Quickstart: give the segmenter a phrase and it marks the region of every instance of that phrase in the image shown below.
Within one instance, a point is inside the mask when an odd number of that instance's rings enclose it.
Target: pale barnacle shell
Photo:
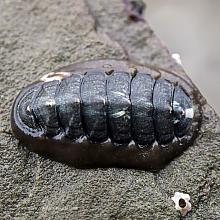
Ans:
[[[40,81],[46,82],[50,82],[56,80],[60,81],[61,80],[65,77],[67,77],[71,75],[69,72],[51,72],[47,74],[42,77],[41,77]]]
[[[178,64],[182,65],[182,62],[180,54],[176,53],[174,53],[173,52],[172,57]]]
[[[184,216],[190,211],[191,211],[191,207],[190,198],[189,194],[179,193],[181,192],[175,192],[174,196],[171,199],[174,201],[176,210],[180,211],[181,215]]]

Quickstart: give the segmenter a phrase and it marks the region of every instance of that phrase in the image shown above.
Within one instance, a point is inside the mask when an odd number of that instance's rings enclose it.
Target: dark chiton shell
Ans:
[[[82,63],[78,63],[67,66],[48,74],[39,81],[32,84],[23,89],[17,97],[13,105],[11,121],[13,133],[20,140],[32,151],[53,159],[59,161],[83,168],[98,167],[121,167],[152,170],[157,170],[163,167],[173,158],[177,156],[190,146],[198,135],[202,114],[201,109],[200,94],[189,78],[164,70],[133,64],[127,61],[109,60],[97,60]]]

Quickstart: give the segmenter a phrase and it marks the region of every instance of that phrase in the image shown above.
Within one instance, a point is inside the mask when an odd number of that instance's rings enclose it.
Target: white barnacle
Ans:
[[[40,80],[44,82],[48,82],[56,80],[61,81],[63,78],[72,75],[68,72],[51,72],[47,74],[42,77],[41,78]]]
[[[176,53],[174,53],[173,52],[172,57],[178,64],[182,65],[182,63],[180,54]]]
[[[179,192],[175,192],[174,196],[171,198],[175,204],[175,206],[176,210],[180,211],[181,215],[184,216],[190,211],[191,211],[191,207],[190,198],[189,194],[187,194]]]

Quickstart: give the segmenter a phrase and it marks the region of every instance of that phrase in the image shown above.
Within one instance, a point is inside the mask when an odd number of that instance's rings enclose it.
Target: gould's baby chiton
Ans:
[[[80,168],[103,167],[120,167],[153,170],[158,170],[168,163],[171,159],[182,153],[197,138],[201,117],[200,94],[189,78],[164,70],[133,64],[127,61],[111,60],[98,60],[73,64],[59,69],[46,75],[40,80],[24,88],[17,97],[13,105],[11,121],[13,134],[32,151],[61,162],[68,163]]]

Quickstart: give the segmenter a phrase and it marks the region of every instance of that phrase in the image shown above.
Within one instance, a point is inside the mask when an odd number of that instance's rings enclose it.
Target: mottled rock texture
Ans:
[[[142,21],[136,22],[129,20],[123,1],[115,0],[85,0],[46,0],[42,1],[34,0],[0,0],[0,7],[0,129],[0,219],[180,219],[180,215],[175,209],[171,198],[176,190],[187,193],[192,197],[192,212],[188,213],[186,219],[220,219],[220,121],[214,110],[209,105],[205,106],[202,126],[200,135],[194,145],[188,149],[185,153],[173,161],[164,169],[157,173],[143,171],[120,169],[102,169],[80,170],[41,157],[30,152],[15,139],[11,133],[10,124],[10,111],[13,100],[21,88],[53,69],[78,61],[99,58],[129,58],[134,61],[157,65],[185,75],[184,70],[171,57],[168,50],[161,43],[147,23]]]

